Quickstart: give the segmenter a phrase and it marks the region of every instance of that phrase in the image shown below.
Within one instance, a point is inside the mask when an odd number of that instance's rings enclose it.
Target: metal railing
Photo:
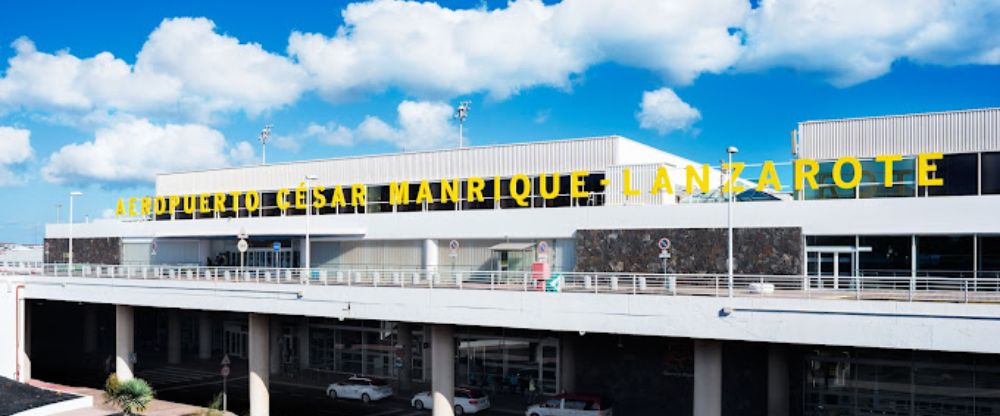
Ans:
[[[268,284],[377,287],[573,293],[728,297],[754,297],[955,302],[964,303],[1000,303],[1000,278],[993,272],[987,277],[867,276],[735,275],[731,284],[726,274],[673,274],[556,272],[546,275],[535,272],[513,272],[507,271],[387,269],[267,268],[214,267],[175,265],[114,265],[76,264],[71,271],[67,264],[15,263],[0,262],[0,273],[47,277],[74,277],[147,280],[199,281]]]

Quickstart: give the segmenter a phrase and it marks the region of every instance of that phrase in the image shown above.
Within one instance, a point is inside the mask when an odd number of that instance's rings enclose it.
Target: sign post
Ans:
[[[221,362],[222,367],[221,368],[220,373],[223,379],[222,406],[223,412],[227,412],[227,379],[230,373],[230,360],[227,353],[223,358]]]
[[[660,250],[659,258],[662,259],[663,273],[666,275],[668,271],[667,261],[671,258],[671,253],[670,255],[669,248],[671,247],[671,243],[669,239],[664,237],[658,240],[657,245]]]
[[[248,245],[247,240],[248,236],[246,232],[245,228],[241,228],[238,237],[239,240],[237,244],[238,251],[240,252],[240,271],[242,274],[244,267],[244,258],[245,254],[248,249]]]
[[[459,242],[456,240],[451,240],[449,243],[449,250],[450,248],[449,256],[451,259],[452,265],[451,269],[453,274],[455,273],[456,263],[458,255],[458,251],[460,246]]]

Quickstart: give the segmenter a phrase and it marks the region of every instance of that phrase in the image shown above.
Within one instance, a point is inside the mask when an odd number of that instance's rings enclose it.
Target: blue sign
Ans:
[[[274,242],[273,245],[273,251],[275,252],[279,252],[281,248],[281,243],[279,242]]]

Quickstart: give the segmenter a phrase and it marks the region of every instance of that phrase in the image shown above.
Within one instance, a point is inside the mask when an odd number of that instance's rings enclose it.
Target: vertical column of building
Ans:
[[[270,346],[271,340],[269,319],[267,315],[249,314],[248,354],[249,358],[249,388],[250,416],[269,416],[269,387],[270,365]]]
[[[778,344],[770,344],[768,350],[768,388],[767,392],[768,398],[768,416],[788,416],[790,411],[788,355],[785,346]]]
[[[560,390],[567,392],[574,392],[576,389],[575,362],[577,342],[578,335],[571,333],[565,333],[561,336],[560,343],[560,364]]]
[[[455,366],[454,359],[455,352],[454,343],[454,330],[452,326],[446,325],[433,325],[431,330],[432,368],[432,388],[433,416],[454,416],[454,370]]]
[[[400,350],[399,357],[401,361],[401,366],[399,367],[398,382],[400,391],[405,392],[410,392],[412,388],[412,325],[404,322],[399,322],[396,327],[397,333],[397,343]]]
[[[133,378],[134,330],[134,307],[125,305],[116,305],[116,338],[115,371],[119,381],[125,381]]]
[[[720,341],[708,340],[695,340],[694,345],[694,416],[720,416],[722,400],[722,350]]]
[[[428,273],[437,271],[438,267],[438,241],[431,239],[425,239],[423,243],[422,262],[423,269]]]
[[[19,332],[18,336],[21,340],[17,354],[17,377],[18,381],[26,381],[31,379],[31,361],[30,357],[31,351],[31,317],[30,304],[23,298],[19,298],[16,305],[19,309],[19,313],[21,322],[18,322],[19,328],[16,328]]]
[[[86,304],[84,307],[84,318],[83,333],[84,337],[83,348],[83,352],[87,354],[92,354],[97,351],[99,326],[98,319],[98,310],[97,305],[91,304]]]
[[[200,360],[208,360],[211,358],[212,334],[211,318],[209,312],[203,311],[199,313],[199,318],[198,331],[199,329],[198,342],[199,348],[198,356]]]
[[[181,363],[181,322],[180,311],[176,309],[168,309],[167,336],[167,358],[168,364],[177,365]]]

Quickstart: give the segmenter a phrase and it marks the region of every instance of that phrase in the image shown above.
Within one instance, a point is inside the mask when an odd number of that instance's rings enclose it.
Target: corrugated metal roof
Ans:
[[[504,176],[558,171],[565,172],[576,170],[604,171],[607,167],[627,160],[635,155],[646,157],[651,153],[668,157],[672,155],[618,136],[448,149],[431,151],[348,157],[320,160],[165,174],[158,175],[156,181],[157,195],[187,194],[254,189],[269,190],[296,186],[308,175],[317,175],[321,185],[361,183],[368,184],[382,184],[394,181],[415,181],[427,179]],[[634,152],[636,146],[649,148],[647,152]],[[622,142],[628,142],[628,151],[621,151]]]
[[[870,158],[882,154],[898,154],[911,155],[928,152],[957,153],[992,151],[1000,151],[1000,108],[986,108],[980,109],[831,120],[810,121],[799,124],[800,157],[814,159],[832,159],[845,156],[850,156]]]

